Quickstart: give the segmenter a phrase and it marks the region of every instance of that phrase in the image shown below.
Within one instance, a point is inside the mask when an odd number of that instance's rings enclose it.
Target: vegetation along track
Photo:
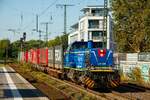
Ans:
[[[31,71],[33,70],[29,68],[31,67],[29,67],[19,64],[11,64],[9,65],[17,71],[15,72],[18,72],[20,74],[33,85],[42,92],[51,100],[65,100],[69,99],[68,95],[57,88],[54,86],[50,84],[55,83],[52,81],[47,80],[46,75],[42,72]]]
[[[44,81],[44,85],[45,84],[49,85],[61,93],[65,98],[65,99],[74,100],[105,100],[149,100],[150,97],[149,90],[144,89],[140,87],[140,88],[137,86],[131,87],[134,85],[126,84],[122,84],[118,87],[113,89],[102,89],[92,90],[85,88],[82,86],[76,84],[72,82],[66,80],[62,80],[52,77],[48,75],[47,76],[50,81]]]

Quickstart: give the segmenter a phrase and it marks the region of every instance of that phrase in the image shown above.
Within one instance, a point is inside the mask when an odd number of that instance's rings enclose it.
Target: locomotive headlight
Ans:
[[[105,55],[103,53],[99,55],[102,57]]]
[[[98,54],[100,57],[104,57],[106,53],[106,50],[105,49],[103,50],[98,49]]]

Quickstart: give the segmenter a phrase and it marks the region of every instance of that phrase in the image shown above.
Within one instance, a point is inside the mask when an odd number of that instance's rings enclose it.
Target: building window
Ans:
[[[94,31],[93,33],[92,31],[92,39],[95,40],[99,40],[101,38],[102,34],[102,33],[98,31]]]
[[[90,20],[88,21],[89,25],[89,28],[99,28],[99,20]]]
[[[98,40],[102,41],[103,40],[103,36],[106,36],[106,34],[103,35],[103,32],[101,31],[93,31],[92,34],[92,40]]]
[[[92,9],[91,12],[93,16],[103,16],[104,13],[103,10],[99,9]]]

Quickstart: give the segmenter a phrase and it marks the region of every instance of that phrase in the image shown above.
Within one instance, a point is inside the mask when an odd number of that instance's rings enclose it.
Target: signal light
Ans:
[[[24,42],[26,39],[26,31],[25,33],[24,31],[23,36]]]

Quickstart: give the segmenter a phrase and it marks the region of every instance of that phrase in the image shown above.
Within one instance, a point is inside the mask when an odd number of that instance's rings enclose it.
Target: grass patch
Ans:
[[[4,67],[5,65],[4,64],[0,64],[0,67]]]
[[[2,64],[0,64],[0,67],[8,67],[8,65]]]

